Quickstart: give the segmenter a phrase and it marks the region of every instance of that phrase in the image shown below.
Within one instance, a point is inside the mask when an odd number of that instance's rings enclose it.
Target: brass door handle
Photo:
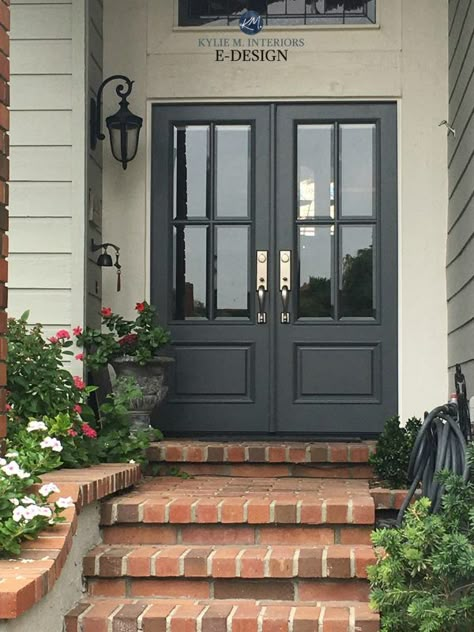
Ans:
[[[291,251],[280,251],[280,289],[282,301],[281,324],[290,324],[289,299],[289,293],[291,289]]]

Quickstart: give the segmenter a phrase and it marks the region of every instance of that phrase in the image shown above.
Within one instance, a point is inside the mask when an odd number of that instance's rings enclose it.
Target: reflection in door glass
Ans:
[[[299,125],[297,137],[297,163],[298,185],[298,210],[297,215],[298,219],[310,219],[318,217],[334,217],[335,196],[333,147],[334,131],[334,125]]]
[[[217,125],[216,130],[216,215],[220,217],[249,217],[250,148],[251,130],[250,125],[226,126]]]
[[[299,226],[299,278],[298,317],[334,317],[334,308],[332,302],[332,280],[331,267],[334,236],[334,226]]]
[[[376,155],[376,124],[345,124],[340,126],[341,164],[341,210],[343,216],[373,216],[375,208],[375,187],[376,177],[375,173]]]
[[[374,293],[374,226],[341,226],[341,249],[340,288],[340,317],[376,317]]]
[[[188,318],[208,318],[207,299],[207,228],[203,226],[176,226],[174,230],[173,238],[174,244],[174,316],[174,320],[184,320]]]
[[[189,217],[207,217],[208,195],[207,196],[208,185],[209,133],[209,126],[188,126],[174,128],[174,215],[176,219],[185,219]]]
[[[215,264],[216,286],[216,317],[249,318],[249,287],[248,280],[249,242],[249,226],[217,226],[216,231],[216,239],[217,243]]]

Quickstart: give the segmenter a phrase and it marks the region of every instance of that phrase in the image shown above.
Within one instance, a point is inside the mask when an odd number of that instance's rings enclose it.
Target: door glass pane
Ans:
[[[249,226],[217,226],[216,231],[216,257],[215,261],[216,291],[216,317],[249,318],[249,314]]]
[[[250,205],[250,165],[251,129],[250,125],[238,125],[236,126],[216,126],[216,213],[218,217],[248,217]]]
[[[341,226],[341,246],[340,293],[340,317],[376,317],[375,300],[374,269],[374,226]]]
[[[332,297],[332,280],[331,267],[334,238],[334,226],[312,226],[299,226],[299,244],[298,317],[334,317],[334,311]]]
[[[176,219],[185,219],[191,217],[206,217],[208,204],[208,174],[209,152],[209,126],[187,126],[174,128],[174,215]]]
[[[373,216],[375,209],[376,179],[375,169],[376,161],[376,124],[345,124],[340,126],[341,164],[341,216]]]
[[[297,133],[298,210],[297,215],[298,219],[310,219],[320,217],[334,217],[334,154],[333,149],[334,125],[299,125]]]
[[[208,313],[207,304],[207,228],[203,226],[176,226],[174,230],[173,240],[174,244],[174,320],[184,320],[188,318],[207,318]]]

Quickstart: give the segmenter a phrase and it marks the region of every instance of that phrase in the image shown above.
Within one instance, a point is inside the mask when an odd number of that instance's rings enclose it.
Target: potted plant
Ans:
[[[157,354],[170,342],[170,333],[156,323],[156,316],[154,307],[144,301],[136,304],[135,308],[138,314],[135,320],[127,320],[115,313],[108,306],[101,309],[103,330],[87,328],[83,332],[79,327],[74,330],[77,340],[77,344],[85,350],[84,361],[90,370],[97,370],[110,364],[114,369],[117,377],[133,377],[142,392],[141,396],[133,400],[130,405],[131,429],[142,429],[149,426],[151,411],[165,399],[168,389],[166,382],[167,367],[174,361],[171,357]]]

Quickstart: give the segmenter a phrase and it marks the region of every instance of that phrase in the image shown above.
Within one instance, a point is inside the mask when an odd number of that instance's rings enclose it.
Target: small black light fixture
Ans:
[[[123,81],[116,88],[116,94],[120,97],[119,110],[113,115],[107,117],[106,122],[109,133],[112,153],[115,159],[122,163],[123,170],[127,169],[127,164],[136,157],[138,149],[140,131],[143,124],[142,118],[130,112],[127,98],[131,93],[134,82],[124,75],[114,75],[103,81],[97,93],[97,100],[91,98],[90,111],[90,142],[92,150],[96,148],[98,140],[104,141],[105,136],[102,132],[102,94],[106,85],[113,81]]]
[[[122,268],[120,264],[120,248],[114,244],[110,243],[96,244],[93,238],[91,241],[91,251],[96,252],[101,249],[104,251],[98,256],[97,263],[98,267],[115,267],[117,271],[117,292],[121,291],[121,273]],[[115,251],[115,264],[113,261],[112,257],[108,252],[108,248],[113,248]]]

